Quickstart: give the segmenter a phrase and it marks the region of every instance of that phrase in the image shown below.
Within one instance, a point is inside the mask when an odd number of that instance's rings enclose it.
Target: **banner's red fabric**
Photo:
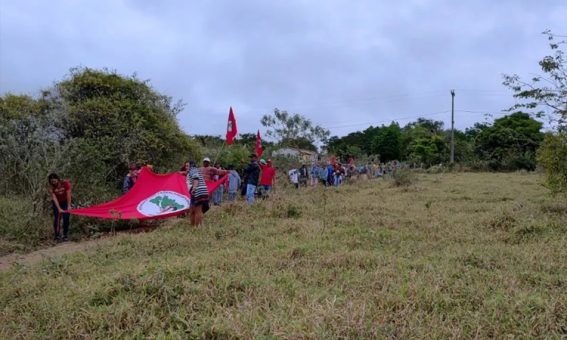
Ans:
[[[256,138],[256,143],[255,148],[257,157],[261,157],[261,156],[263,153],[262,142],[260,134],[260,130],[258,130]]]
[[[230,106],[227,126],[226,141],[227,144],[230,145],[234,143],[234,139],[236,136],[238,132],[236,119],[233,110]]]
[[[83,208],[73,209],[69,211],[72,214],[108,219],[136,219],[140,220],[172,217],[183,213],[190,207],[190,196],[186,182],[186,177],[180,173],[160,174],[156,174],[147,167],[143,167],[134,187],[124,195],[112,201],[94,206]],[[228,176],[223,176],[219,181],[206,183],[210,194],[227,180]]]

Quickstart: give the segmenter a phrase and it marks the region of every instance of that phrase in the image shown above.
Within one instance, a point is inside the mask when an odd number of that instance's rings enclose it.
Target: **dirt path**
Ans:
[[[26,254],[11,254],[0,257],[0,272],[10,269],[15,264],[22,264],[29,265],[34,264],[46,259],[70,253],[80,252],[104,243],[108,243],[109,239],[108,236],[100,239],[80,242],[69,242],[61,243],[49,248],[45,248]]]
[[[31,265],[42,261],[42,260],[66,254],[84,251],[91,248],[111,242],[115,237],[109,233],[98,239],[75,242],[70,242],[60,243],[54,246],[34,251],[30,253],[22,254],[11,254],[0,257],[0,272],[10,269],[14,264]],[[156,230],[159,226],[144,226],[133,229],[118,231],[116,235],[131,234],[136,234],[150,232]],[[159,228],[164,229],[170,226],[174,223],[173,221],[168,223],[163,223]]]

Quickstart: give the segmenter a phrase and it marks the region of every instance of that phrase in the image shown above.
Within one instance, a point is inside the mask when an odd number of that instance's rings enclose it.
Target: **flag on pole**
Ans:
[[[262,143],[260,133],[260,131],[258,130],[256,138],[256,147],[255,145],[256,153],[257,157],[261,157],[261,156],[263,152]]]
[[[236,137],[237,133],[237,125],[235,115],[234,115],[232,107],[230,107],[229,112],[226,137],[226,142],[229,146],[230,145],[234,143],[234,138]]]

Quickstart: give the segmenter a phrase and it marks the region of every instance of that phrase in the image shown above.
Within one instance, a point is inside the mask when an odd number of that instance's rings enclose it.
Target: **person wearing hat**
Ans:
[[[276,169],[272,167],[272,161],[270,158],[267,162],[263,159],[260,160],[261,173],[260,186],[268,193],[271,191],[275,183],[276,173]]]
[[[224,170],[218,169],[212,166],[211,167],[211,162],[210,158],[206,157],[203,160],[203,167],[200,168],[201,174],[202,172],[203,177],[206,182],[209,182],[214,180],[216,175],[219,178],[227,174],[228,172]]]
[[[253,203],[255,200],[255,194],[258,184],[261,170],[258,164],[257,157],[255,154],[251,154],[250,157],[251,160],[249,165],[245,168],[244,172],[246,180],[246,199],[248,203]]]
[[[196,167],[196,163],[193,161],[189,161],[188,166],[188,171],[186,179],[188,190],[191,196],[191,205],[189,215],[192,226],[198,226],[202,225],[203,218],[204,214],[209,210],[209,195],[207,186],[203,176],[199,168]]]

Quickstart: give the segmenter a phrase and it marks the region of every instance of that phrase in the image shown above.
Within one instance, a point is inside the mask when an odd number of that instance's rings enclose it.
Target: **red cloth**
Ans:
[[[112,201],[105,203],[85,208],[73,209],[69,211],[71,214],[102,218],[105,219],[137,219],[139,220],[171,217],[181,214],[189,208],[190,204],[190,196],[186,182],[186,177],[178,173],[173,173],[161,175],[153,172],[148,167],[143,167],[140,173],[136,184],[132,189],[122,196]],[[207,183],[207,187],[210,194],[229,178],[225,176],[218,181]]]
[[[261,176],[260,185],[273,185],[273,178],[275,177],[276,173],[276,169],[270,166],[263,166]]]
[[[255,145],[256,153],[257,157],[261,157],[261,156],[263,152],[262,144],[261,140],[260,131],[258,130],[256,138],[256,147]]]
[[[235,136],[237,135],[237,125],[235,115],[234,115],[232,107],[230,107],[227,127],[226,140],[227,144],[229,145],[233,144]]]
[[[71,189],[71,184],[69,180],[62,180],[56,188],[51,188],[51,191],[55,194],[56,198],[59,203],[66,202],[67,202],[67,194]]]

